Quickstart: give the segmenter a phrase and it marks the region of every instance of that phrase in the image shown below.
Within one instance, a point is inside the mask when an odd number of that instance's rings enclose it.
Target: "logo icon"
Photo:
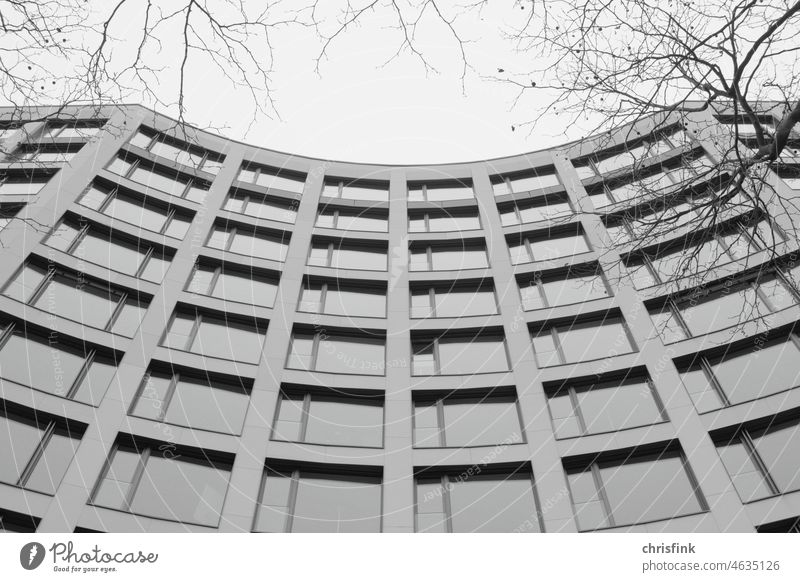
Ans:
[[[44,559],[46,552],[44,546],[37,542],[30,542],[23,546],[20,552],[20,562],[23,568],[27,570],[33,570],[40,566]]]

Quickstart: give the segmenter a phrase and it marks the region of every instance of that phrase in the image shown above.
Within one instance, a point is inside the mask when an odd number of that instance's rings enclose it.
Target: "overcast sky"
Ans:
[[[250,107],[243,92],[216,89],[222,85],[212,75],[196,72],[195,85],[188,88],[193,98],[188,101],[187,119],[201,125],[224,127],[225,136],[277,150],[321,158],[380,163],[430,163],[484,159],[519,154],[566,141],[559,125],[542,126],[533,136],[523,128],[512,131],[511,127],[532,118],[524,103],[511,110],[515,93],[509,86],[480,78],[523,61],[500,36],[499,28],[513,22],[520,8],[512,1],[498,2],[494,11],[468,15],[460,21],[469,43],[469,61],[476,69],[469,71],[462,91],[457,45],[440,25],[420,28],[419,40],[440,71],[430,73],[408,53],[384,65],[397,49],[399,38],[379,12],[364,21],[367,25],[351,30],[328,49],[329,58],[322,63],[319,76],[313,69],[319,46],[311,30],[305,33],[296,29],[276,35],[273,92],[280,120],[262,116],[251,126],[252,117],[240,114]]]

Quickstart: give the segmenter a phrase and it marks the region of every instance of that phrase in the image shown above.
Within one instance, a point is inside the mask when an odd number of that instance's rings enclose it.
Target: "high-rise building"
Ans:
[[[714,224],[705,229],[693,201],[725,188],[724,176],[704,181],[702,166],[719,158],[718,141],[732,118],[709,110],[657,125],[647,119],[629,130],[509,158],[439,165],[376,165],[313,159],[243,144],[185,126],[137,105],[30,113],[30,122],[4,110],[0,199],[4,225],[0,235],[0,530],[50,532],[318,531],[351,532],[798,531],[800,500],[800,301],[795,282],[798,243],[789,205],[721,204]],[[780,201],[800,199],[797,149],[788,149],[780,164],[762,171]],[[739,125],[742,150],[748,146],[747,128]]]

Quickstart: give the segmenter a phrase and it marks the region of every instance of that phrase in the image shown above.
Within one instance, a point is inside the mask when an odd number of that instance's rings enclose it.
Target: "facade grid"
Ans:
[[[778,205],[765,216],[731,211],[717,229],[703,236],[677,218],[644,248],[639,245],[642,220],[663,207],[642,200],[655,184],[669,188],[720,153],[714,139],[727,118],[710,111],[689,114],[670,126],[645,120],[630,131],[509,158],[445,165],[393,166],[316,160],[239,143],[182,125],[140,106],[110,106],[97,110],[70,109],[51,121],[26,123],[4,134],[0,175],[0,456],[0,531],[206,532],[571,532],[582,531],[709,532],[796,531],[800,513],[800,368],[796,217]],[[713,254],[700,282],[667,274],[687,247]],[[767,175],[780,198],[800,196],[785,168]],[[671,208],[684,208],[700,187],[669,197]]]

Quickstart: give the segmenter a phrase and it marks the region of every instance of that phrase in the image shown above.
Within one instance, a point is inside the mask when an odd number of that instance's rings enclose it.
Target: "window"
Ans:
[[[753,422],[727,436],[715,438],[718,452],[743,502],[748,502],[800,489],[800,425],[795,413],[795,417],[786,419],[771,418]]]
[[[666,519],[707,511],[707,506],[697,482],[680,450],[674,447],[667,446],[656,452],[642,454],[635,450],[614,456],[610,455],[600,455],[588,465],[580,464],[567,468],[567,475],[573,506],[580,531],[637,524]]]
[[[47,268],[34,264],[26,264],[7,285],[3,293],[8,296],[59,316],[129,337],[133,336],[140,324],[147,307],[147,301],[139,301],[137,294],[113,287],[108,284],[87,277],[81,274],[57,268],[52,264]]]
[[[667,301],[665,305],[650,313],[659,333],[667,343],[705,334],[738,325],[748,320],[763,316],[798,303],[791,286],[774,272],[760,272],[756,280],[744,281],[731,285],[729,281],[707,288],[700,287]],[[741,335],[745,330],[739,328],[732,330],[732,335]]]
[[[583,435],[617,431],[635,427],[651,425],[668,420],[662,404],[647,374],[636,373],[620,378],[602,379],[592,382],[565,382],[548,393],[548,405],[558,438],[569,438]]]
[[[206,244],[209,247],[219,249],[227,252],[260,258],[264,258],[284,263],[288,247],[289,233],[281,232],[281,233],[257,229],[231,224],[227,226],[216,224],[213,229]]]
[[[336,533],[356,532],[361,533],[377,533],[381,532],[382,512],[382,480],[380,474],[366,468],[362,475],[354,472],[338,472],[334,467],[328,470],[310,469],[272,468],[268,466],[264,472],[259,503],[255,515],[253,530],[257,532]]]
[[[337,282],[314,282],[305,280],[297,310],[314,313],[322,313],[352,317],[369,317],[386,318],[386,289],[377,289],[369,287]]]
[[[54,337],[43,330],[37,332],[18,323],[7,325],[0,338],[0,378],[38,390],[97,406],[102,399],[116,371],[116,357],[111,353],[88,345],[78,340],[69,341],[58,334]]]
[[[410,212],[409,217],[409,232],[443,232],[458,231],[479,230],[481,226],[477,210],[453,211]]]
[[[787,336],[765,339],[762,335],[728,345],[721,354],[714,351],[700,353],[688,361],[675,362],[681,372],[683,383],[693,400],[698,411],[703,412],[767,396],[800,385],[800,344],[792,332]]]
[[[757,527],[756,529],[758,533],[800,533],[800,516],[793,517],[783,520],[763,524]]]
[[[448,334],[433,338],[412,338],[412,375],[437,375],[474,374],[500,372],[509,370],[509,366],[504,337],[500,334],[479,332],[470,335]]]
[[[527,201],[519,201],[509,204],[499,205],[501,222],[503,226],[510,226],[554,219],[571,215],[573,211],[567,198],[549,196]]]
[[[633,165],[640,166],[646,159],[654,157],[673,149],[673,142],[663,134],[652,136],[646,140],[627,144],[623,144],[610,152],[591,157],[586,162],[593,166],[598,174],[607,174]],[[681,145],[680,135],[676,134],[675,148]]]
[[[26,204],[0,204],[0,231],[8,227],[20,213],[24,208]],[[25,227],[24,222],[20,226]]]
[[[450,393],[440,396],[419,396],[414,398],[414,446],[422,448],[504,445],[525,442],[517,404],[516,394],[512,391],[497,389],[491,392],[476,396],[461,396],[457,393]]]
[[[474,475],[470,469],[436,476],[418,475],[416,481],[415,510],[416,532],[449,533],[544,532],[532,475],[528,467],[520,468],[512,472],[500,472],[489,467]]]
[[[89,120],[85,121],[53,122],[48,122],[46,127],[42,135],[42,139],[49,138],[85,140],[95,136],[100,132],[105,122],[94,120]]]
[[[379,448],[383,446],[383,397],[349,393],[338,389],[332,389],[326,392],[295,390],[286,390],[282,391],[271,439],[276,440],[308,443],[313,444]]]
[[[39,518],[3,509],[0,509],[0,533],[35,533],[40,522]],[[0,130],[0,139],[2,139],[3,130]]]
[[[388,232],[388,215],[385,211],[342,209],[327,205],[321,208],[317,217],[316,226],[323,228],[331,228],[340,230],[351,231]]]
[[[513,193],[521,193],[560,185],[558,177],[553,168],[540,168],[537,170],[501,176],[492,176],[491,179],[493,186],[495,196]]]
[[[498,310],[493,286],[491,284],[455,285],[451,284],[445,287],[419,287],[411,289],[411,318],[439,318],[497,314]]]
[[[636,347],[621,316],[617,315],[605,315],[602,319],[576,320],[567,323],[547,326],[534,331],[532,335],[534,349],[539,366],[544,367],[610,357],[620,354],[636,351]]]
[[[40,411],[36,411],[13,406],[5,401],[0,401],[2,405],[0,410],[0,481],[5,483],[51,495],[55,493],[74,456],[76,449],[85,429],[85,425],[78,425],[73,422],[44,414]]]
[[[124,238],[116,234],[112,237],[110,233],[83,219],[76,220],[68,218],[55,227],[44,243],[49,246],[65,252],[78,258],[130,276],[137,277],[157,283],[161,283],[172,257],[137,239]]]
[[[4,172],[0,174],[0,196],[25,196],[37,194],[48,182],[52,175],[43,173],[17,172]]]
[[[598,264],[574,265],[571,271],[559,274],[553,272],[528,279],[522,279],[518,280],[524,310],[530,310],[579,303],[611,296],[611,291]]]
[[[460,180],[458,181],[436,181],[425,183],[410,183],[408,186],[408,197],[409,201],[425,201],[436,202],[452,200],[460,200],[474,198],[474,193],[471,182],[466,180]]]
[[[272,308],[277,292],[278,281],[277,276],[268,275],[259,270],[239,269],[222,264],[215,266],[203,263],[195,265],[186,288],[187,292],[212,296],[228,301],[244,303]]]
[[[224,209],[230,211],[255,217],[294,224],[297,213],[297,204],[277,197],[264,195],[246,191],[234,189],[229,194],[225,202]]]
[[[57,163],[68,163],[78,152],[82,147],[84,143],[68,144],[54,144],[28,143],[21,145],[18,149],[8,156],[7,162],[36,163],[44,164]]]
[[[243,382],[206,375],[202,377],[190,371],[168,371],[150,370],[145,376],[130,414],[159,421],[191,428],[240,435],[249,401],[249,387],[244,386]]]
[[[389,201],[388,182],[375,182],[337,178],[327,178],[325,181],[322,196],[326,197],[356,200],[361,200],[385,202]]]
[[[384,376],[385,372],[385,337],[367,337],[362,330],[361,335],[329,334],[320,332],[314,333],[302,331],[294,331],[285,368],[332,373],[376,375]]]
[[[91,498],[91,504],[150,517],[214,527],[218,525],[222,506],[229,483],[232,459],[226,455],[197,449],[179,448],[170,443],[136,443],[127,436],[115,445],[106,468]]]
[[[200,170],[214,174],[218,173],[226,156],[203,149],[141,127],[138,132],[130,139],[130,144],[149,151],[153,154],[166,159],[173,163],[184,165],[196,170]]]
[[[699,273],[768,248],[785,240],[784,235],[775,227],[765,220],[753,222],[750,218],[727,225],[725,230],[717,234],[711,234],[699,241],[681,240],[676,244],[671,241],[669,245],[627,259],[626,266],[634,284],[638,289],[687,277],[697,277]]]
[[[511,262],[515,265],[529,262],[551,260],[587,252],[591,250],[582,232],[568,232],[564,231],[555,233],[549,232],[538,233],[534,236],[528,235],[523,237],[517,242],[509,242],[509,248],[511,255]]]
[[[312,243],[307,265],[343,269],[381,271],[387,271],[387,257],[385,248],[376,248],[357,243],[340,241],[315,239]],[[369,244],[376,245],[371,240]]]
[[[781,165],[776,169],[779,175],[789,188],[796,190],[800,190],[800,166],[794,165]]]
[[[118,157],[107,166],[107,170],[161,192],[173,196],[200,203],[204,201],[211,184],[197,177],[192,177],[156,164],[151,163],[136,157],[128,155],[129,156]]]
[[[173,207],[160,205],[142,198],[140,195],[132,195],[114,188],[108,189],[98,185],[92,185],[86,192],[79,201],[80,204],[114,218],[154,232],[181,239],[185,236],[191,224],[192,218],[189,214],[180,213]]]
[[[194,313],[180,312],[175,313],[161,342],[163,346],[196,353],[205,356],[245,362],[255,363],[260,360],[266,327],[266,323],[253,319],[246,323],[223,315],[214,315],[198,312]]]
[[[410,271],[419,271],[460,270],[486,268],[489,264],[486,249],[483,243],[476,243],[465,242],[456,244],[439,244],[428,246],[411,245],[410,250]]]
[[[304,187],[306,178],[305,174],[295,172],[284,169],[273,168],[245,163],[240,172],[238,177],[238,181],[254,184],[268,188],[292,193],[301,194]]]

